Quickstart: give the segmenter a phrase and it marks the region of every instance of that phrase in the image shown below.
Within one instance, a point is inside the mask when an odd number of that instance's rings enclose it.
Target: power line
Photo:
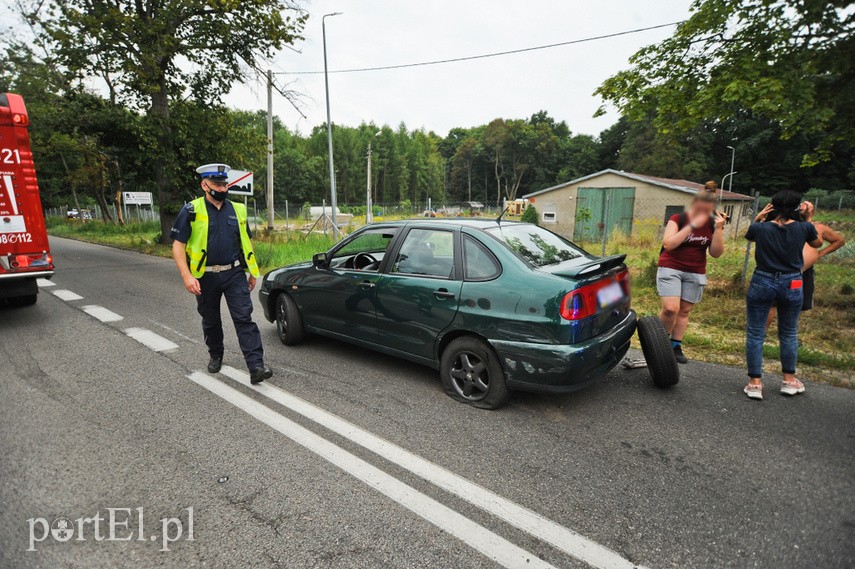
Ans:
[[[329,74],[365,72],[408,68],[443,64],[496,57],[552,48],[583,43],[633,34],[678,25],[685,21],[676,21],[647,27],[579,39],[556,43],[477,55],[421,62],[373,67],[329,70]],[[286,72],[290,75],[305,75],[324,74],[323,70],[317,71],[302,71]]]

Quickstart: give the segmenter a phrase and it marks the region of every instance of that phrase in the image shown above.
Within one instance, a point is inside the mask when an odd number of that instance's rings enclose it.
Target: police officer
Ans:
[[[214,374],[221,369],[224,352],[220,299],[224,296],[236,330],[240,346],[250,373],[251,383],[256,384],[272,376],[272,371],[263,363],[263,350],[259,329],[252,319],[252,305],[250,293],[255,287],[259,272],[252,246],[245,205],[226,200],[228,193],[227,177],[230,167],[224,164],[207,164],[196,169],[201,176],[201,187],[205,194],[182,207],[169,234],[173,241],[173,255],[186,289],[196,297],[205,340],[210,356],[208,371]],[[247,281],[245,270],[251,273]]]

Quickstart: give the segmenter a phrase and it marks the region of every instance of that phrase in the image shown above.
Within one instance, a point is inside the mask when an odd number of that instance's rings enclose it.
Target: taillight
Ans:
[[[14,113],[12,116],[12,120],[15,125],[20,126],[28,126],[28,117],[23,114]]]
[[[620,283],[624,293],[628,298],[631,294],[629,270],[624,270],[619,273],[615,276],[615,280]]]
[[[53,268],[53,263],[52,256],[48,253],[44,253],[40,254],[24,254],[10,255],[9,262],[10,267],[14,269],[39,268]]]
[[[10,265],[13,268],[28,268],[30,265],[30,256],[26,254],[20,255],[12,255]]]
[[[598,296],[600,290],[614,283],[619,283],[624,296],[629,297],[629,272],[625,270],[613,276],[581,287],[567,293],[562,300],[560,307],[560,314],[563,319],[572,321],[579,320],[595,315],[601,306]]]

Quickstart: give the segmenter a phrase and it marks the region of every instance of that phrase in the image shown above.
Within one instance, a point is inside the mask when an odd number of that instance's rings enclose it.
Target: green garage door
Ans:
[[[631,234],[634,208],[635,188],[579,188],[577,193],[576,220],[573,240],[583,242],[595,242],[602,241],[605,231],[609,236],[616,230],[627,235]]]

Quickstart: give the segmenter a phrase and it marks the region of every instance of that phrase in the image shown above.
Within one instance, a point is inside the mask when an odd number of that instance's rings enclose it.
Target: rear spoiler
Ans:
[[[567,263],[562,263],[552,266],[541,267],[541,270],[560,276],[575,278],[583,278],[589,275],[604,272],[621,265],[626,258],[626,254],[615,255],[595,258],[579,264],[568,265]]]

